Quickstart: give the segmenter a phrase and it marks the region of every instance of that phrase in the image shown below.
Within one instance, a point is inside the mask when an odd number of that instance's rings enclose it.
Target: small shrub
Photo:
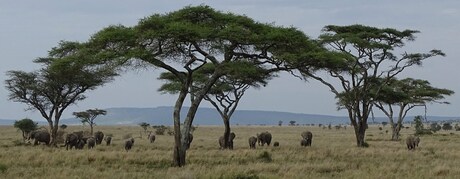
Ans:
[[[0,173],[4,173],[8,168],[5,164],[0,164]]]

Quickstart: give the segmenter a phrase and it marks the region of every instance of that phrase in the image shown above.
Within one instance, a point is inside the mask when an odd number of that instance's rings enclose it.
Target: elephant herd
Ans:
[[[105,141],[107,145],[111,145],[112,137],[107,135],[104,139],[104,133],[100,131],[95,132],[92,136],[89,134],[82,131],[77,131],[66,135],[63,147],[66,147],[66,150],[74,148],[77,149],[83,149],[86,144],[87,144],[88,149],[91,149]],[[250,149],[256,149],[256,142],[260,147],[265,145],[270,146],[272,139],[272,134],[267,131],[259,134],[259,133],[254,136],[249,137],[248,141]],[[28,140],[34,140],[33,145],[44,144],[49,145],[51,137],[48,131],[40,130],[29,132]],[[311,146],[312,142],[313,134],[309,131],[305,131],[301,133],[301,138],[300,145],[304,147]],[[410,136],[406,138],[406,143],[408,150],[414,150],[419,145],[420,141],[419,137]],[[134,138],[130,138],[125,141],[124,146],[124,150],[129,151],[134,144]],[[228,143],[228,148],[233,150],[233,141],[237,135],[231,131],[230,136]],[[224,149],[225,141],[224,136],[220,136],[218,141],[220,146],[220,149]],[[148,136],[149,143],[154,143],[156,136],[151,132]],[[193,140],[193,135],[189,133],[188,140],[187,149],[190,149],[190,144]],[[279,142],[274,142],[273,144],[274,148],[279,146]]]
[[[249,137],[248,142],[250,150],[251,149],[255,149],[257,143],[260,147],[265,145],[270,146],[272,139],[272,135],[270,132],[266,131],[259,134],[259,133],[254,136]],[[312,133],[308,131],[301,133],[302,138],[301,142],[301,146],[311,146],[312,137]],[[233,141],[236,136],[235,133],[231,132],[230,134],[230,138],[228,142],[229,146],[229,149],[233,149]],[[220,149],[224,149],[224,136],[220,136],[219,141]],[[280,143],[275,141],[273,144],[274,147],[279,147]]]

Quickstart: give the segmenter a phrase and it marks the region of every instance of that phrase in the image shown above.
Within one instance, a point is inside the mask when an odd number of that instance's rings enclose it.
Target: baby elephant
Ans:
[[[256,148],[257,138],[253,136],[251,136],[248,141],[249,143],[250,150],[251,149],[255,149]]]
[[[112,137],[111,136],[107,136],[105,139],[107,147],[108,146],[111,144]]]
[[[125,142],[125,150],[128,151],[131,149],[134,143],[134,138],[132,138],[128,140]]]
[[[94,137],[90,137],[87,139],[88,149],[91,149],[95,147],[96,143],[96,139]]]
[[[156,136],[151,132],[150,134],[149,132],[148,138],[150,142],[150,143],[154,143],[154,142],[156,138]]]
[[[415,147],[418,147],[419,141],[420,143],[420,139],[419,137],[409,136],[406,139],[406,143],[408,150],[415,150]]]
[[[309,131],[304,131],[306,132],[302,132],[301,135],[302,139],[301,142],[301,146],[311,146],[312,138],[312,133]]]
[[[228,149],[232,150],[233,148],[233,140],[234,140],[236,136],[234,132],[231,132],[229,137],[231,138],[228,141]],[[221,136],[219,139],[219,141],[220,149],[224,149],[225,147],[224,145],[225,141],[224,136]]]

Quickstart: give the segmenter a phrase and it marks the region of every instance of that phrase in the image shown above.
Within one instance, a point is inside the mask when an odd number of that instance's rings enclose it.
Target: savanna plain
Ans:
[[[138,126],[96,126],[95,131],[102,131],[106,134],[113,135],[112,145],[108,146],[104,144],[98,145],[93,149],[89,149],[85,146],[84,150],[67,150],[63,147],[50,147],[43,145],[34,146],[23,144],[21,132],[11,126],[0,126],[0,178],[186,178],[460,178],[460,131],[440,131],[432,135],[421,136],[420,146],[413,151],[407,151],[404,139],[409,135],[414,133],[413,127],[401,130],[401,141],[390,141],[391,135],[389,126],[385,126],[381,131],[377,125],[371,125],[365,135],[369,148],[357,148],[353,130],[349,125],[346,129],[326,129],[314,126],[233,126],[231,130],[237,134],[234,143],[234,150],[219,150],[218,137],[223,134],[224,128],[220,126],[198,126],[194,132],[194,139],[187,153],[187,165],[181,168],[171,167],[173,151],[173,136],[167,135],[156,135],[155,143],[150,143],[142,128]],[[280,143],[280,147],[266,146],[256,146],[256,149],[249,149],[248,138],[264,131],[268,131],[273,135],[272,144],[276,141]],[[312,147],[300,147],[301,133],[307,130],[313,133]],[[125,151],[123,136],[132,136],[135,140],[133,148],[129,151]],[[88,126],[69,126],[65,131],[70,132],[81,130],[88,130]]]

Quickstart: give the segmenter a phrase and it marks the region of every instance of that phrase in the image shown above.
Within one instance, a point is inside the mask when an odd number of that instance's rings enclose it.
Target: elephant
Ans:
[[[42,143],[46,143],[44,144],[49,145],[51,137],[49,132],[40,130],[36,130],[29,133],[28,140],[34,139],[34,144],[32,145],[36,145]]]
[[[302,145],[300,146],[307,146],[308,145],[308,141],[306,139],[302,139],[300,144]]]
[[[78,149],[83,149],[85,144],[86,144],[85,140],[81,139],[83,140],[79,140],[76,145],[75,148]]]
[[[96,139],[94,137],[90,137],[87,139],[88,149],[91,149],[95,147],[96,143]]]
[[[279,141],[278,143],[277,141],[273,143],[274,148],[275,147],[279,147]]]
[[[415,150],[415,147],[418,146],[419,141],[420,143],[420,139],[419,137],[409,136],[406,139],[406,143],[408,150]]]
[[[257,140],[259,145],[264,146],[264,144],[267,144],[269,147],[271,142],[272,137],[271,132],[270,134],[267,130],[267,132],[264,132],[260,134],[257,134]]]
[[[134,138],[132,138],[126,141],[125,142],[125,146],[124,146],[126,151],[129,151],[132,147],[134,144]]]
[[[112,137],[111,136],[107,136],[105,139],[107,147],[108,146],[111,144]]]
[[[305,145],[302,145],[303,142],[301,140],[301,145],[304,146],[311,146],[312,141],[312,137],[313,137],[311,132],[310,131],[306,131],[301,133],[302,140],[305,140]]]
[[[231,132],[230,134],[230,138],[228,142],[228,146],[229,144],[228,148],[232,150],[233,148],[233,140],[234,140],[236,136],[234,132]],[[225,141],[224,136],[221,136],[219,139],[219,141],[220,149],[224,149],[224,143]]]
[[[150,143],[154,143],[154,142],[156,138],[156,137],[151,131],[148,136],[148,138],[150,142]]]
[[[251,136],[248,140],[250,149],[255,149],[256,148],[257,138],[253,136]]]
[[[98,132],[95,132],[94,136],[96,141],[96,144],[99,144],[97,145],[101,144],[104,138],[104,133],[100,131],[96,131]]]
[[[81,139],[79,138],[78,133],[69,133],[71,134],[67,134],[65,139],[64,146],[66,146],[66,150],[68,150],[70,146],[70,150],[73,147],[77,148],[77,146],[79,143]]]

